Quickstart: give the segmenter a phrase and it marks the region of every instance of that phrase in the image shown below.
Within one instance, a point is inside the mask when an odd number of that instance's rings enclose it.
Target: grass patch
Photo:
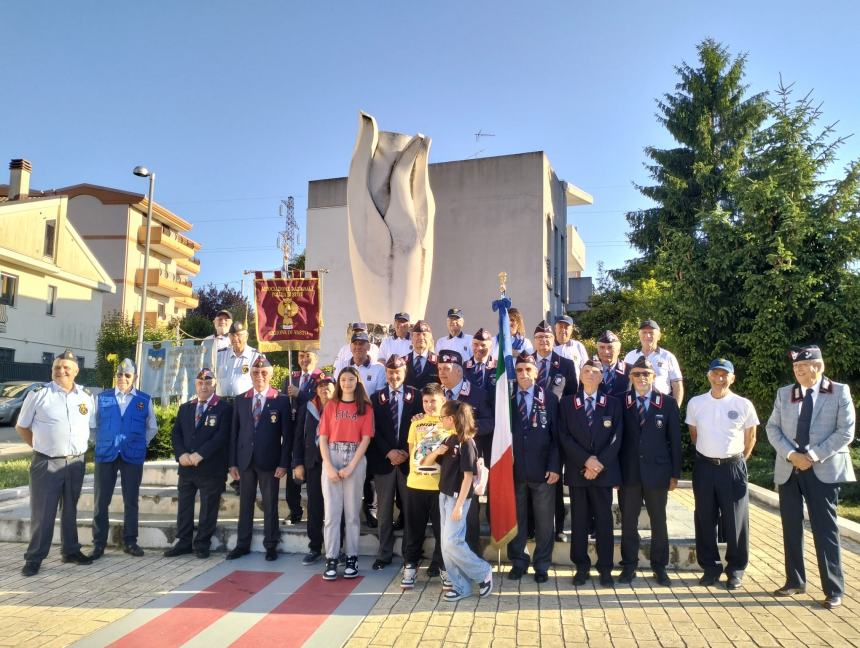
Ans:
[[[30,458],[21,458],[0,462],[0,489],[13,488],[29,485],[29,474]],[[87,461],[85,472],[89,474],[93,473],[94,465],[91,461]]]

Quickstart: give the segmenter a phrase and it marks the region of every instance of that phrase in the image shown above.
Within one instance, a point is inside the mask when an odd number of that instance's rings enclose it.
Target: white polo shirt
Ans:
[[[76,383],[68,394],[57,383],[53,381],[27,395],[21,408],[17,425],[31,430],[34,451],[52,457],[79,455],[87,450],[90,431],[90,420],[95,409],[93,396]]]
[[[412,349],[411,335],[406,338],[401,338],[390,336],[386,336],[379,347],[378,362],[385,363],[392,354],[395,354],[402,357],[408,355]]]
[[[339,350],[334,363],[334,371],[336,377],[342,369],[351,363],[352,357],[351,343],[347,343]],[[368,353],[372,363],[378,362],[380,355],[380,351],[379,346],[371,342]]]
[[[233,397],[241,395],[251,389],[253,385],[250,373],[251,365],[259,354],[255,349],[247,345],[241,354],[236,355],[232,346],[217,352],[217,367],[216,371],[217,381],[216,393],[222,397]]]
[[[732,392],[719,399],[713,397],[710,392],[693,397],[687,404],[686,423],[695,427],[697,431],[696,450],[703,455],[712,458],[727,458],[743,453],[745,432],[747,428],[758,426],[759,422],[755,409],[751,401]]]
[[[447,335],[437,340],[434,351],[438,354],[444,350],[455,351],[460,354],[464,362],[472,357],[472,342],[473,336],[461,331],[460,335],[453,337]]]
[[[666,395],[671,395],[671,383],[683,379],[679,364],[675,356],[669,351],[658,346],[655,350],[648,354],[647,359],[652,363],[655,373],[654,388]],[[627,365],[632,366],[638,358],[644,355],[641,348],[629,352],[624,356],[624,361]]]

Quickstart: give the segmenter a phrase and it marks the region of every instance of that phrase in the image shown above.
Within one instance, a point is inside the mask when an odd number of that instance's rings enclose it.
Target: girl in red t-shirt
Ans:
[[[357,369],[348,366],[339,373],[334,398],[326,404],[319,426],[319,447],[323,464],[323,472],[321,480],[325,508],[324,541],[326,552],[326,566],[322,579],[334,581],[337,577],[337,559],[341,544],[340,520],[343,514],[345,521],[345,549],[347,557],[344,578],[354,578],[358,575],[357,560],[360,526],[359,516],[366,470],[365,452],[374,433],[373,410]]]

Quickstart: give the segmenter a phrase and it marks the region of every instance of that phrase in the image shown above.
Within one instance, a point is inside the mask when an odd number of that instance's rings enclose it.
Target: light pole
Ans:
[[[138,380],[141,374],[142,354],[145,320],[145,313],[148,284],[148,270],[150,250],[151,225],[152,217],[154,184],[155,178],[155,173],[142,166],[138,166],[133,169],[134,176],[149,177],[148,203],[147,210],[143,273],[142,281],[139,324],[138,335],[136,349],[136,363]]]

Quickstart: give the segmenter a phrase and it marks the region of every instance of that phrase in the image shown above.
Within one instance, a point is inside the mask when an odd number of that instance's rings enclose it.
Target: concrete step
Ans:
[[[138,542],[145,550],[159,552],[171,546],[175,540],[175,520],[152,515],[140,515]],[[29,542],[30,526],[27,509],[22,505],[13,510],[8,508],[0,514],[0,542]],[[694,539],[689,534],[682,537],[672,532],[681,530],[670,527],[670,567],[678,569],[697,569]],[[281,538],[278,549],[281,553],[303,553],[307,551],[307,539],[305,522],[294,525],[281,525]],[[213,551],[229,550],[235,546],[237,537],[237,519],[220,518],[211,546]],[[378,542],[375,531],[362,527],[359,543],[359,553],[368,563],[378,550]],[[122,519],[110,515],[109,549],[119,550],[122,545]],[[568,542],[555,542],[552,561],[558,565],[571,565]],[[92,543],[91,518],[79,516],[78,523],[79,540],[86,546]],[[505,550],[500,553],[487,542],[486,535],[489,530],[485,528],[482,541],[484,558],[489,561],[506,560]],[[263,529],[262,520],[259,515],[255,521],[252,543],[252,551],[263,551]],[[640,562],[647,567],[651,535],[646,531],[641,533]],[[428,527],[423,553],[429,558],[433,550],[432,530]],[[620,533],[615,533],[615,561],[620,561]],[[56,522],[54,536],[54,544],[60,544],[60,524]],[[593,540],[590,540],[589,552],[594,563],[597,559]],[[400,533],[396,533],[395,553],[400,555]],[[529,541],[529,552],[534,550],[534,543]],[[395,559],[395,564],[399,564],[400,559]]]

